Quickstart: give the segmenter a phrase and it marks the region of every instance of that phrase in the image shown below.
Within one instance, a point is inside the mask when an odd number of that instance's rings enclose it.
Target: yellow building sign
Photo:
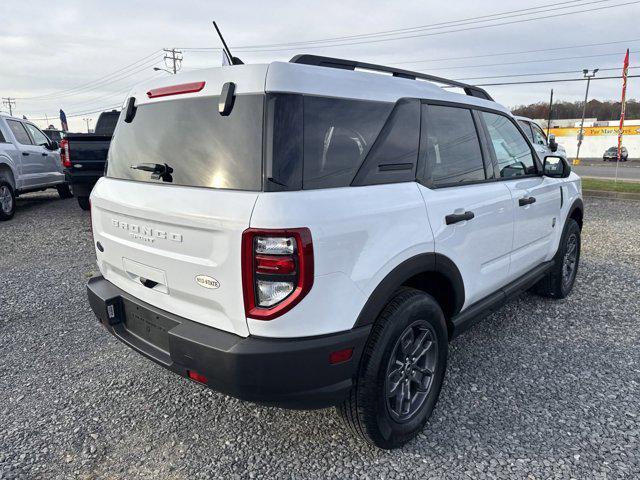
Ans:
[[[584,137],[593,136],[618,136],[619,127],[609,126],[597,126],[595,127],[584,127]],[[579,127],[571,128],[554,128],[550,129],[550,133],[554,134],[558,137],[577,137],[580,130]],[[640,126],[636,125],[631,126],[624,126],[623,133],[624,136],[633,135],[640,135]]]

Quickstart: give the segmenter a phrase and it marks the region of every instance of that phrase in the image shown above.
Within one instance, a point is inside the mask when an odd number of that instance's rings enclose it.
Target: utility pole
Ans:
[[[3,105],[7,106],[9,108],[9,112],[11,116],[13,116],[12,109],[16,106],[15,99],[16,98],[8,97],[4,97],[2,99],[3,101]]]
[[[90,127],[89,127],[91,120],[90,118],[85,118],[83,119],[86,123],[87,129],[87,133],[90,133]]]
[[[163,49],[166,53],[164,57],[165,63],[168,68],[172,69],[174,75],[181,67],[181,63],[183,59],[182,52],[174,48],[169,49]],[[172,63],[170,66],[167,62],[169,59]]]
[[[590,84],[590,80],[595,77],[599,69],[595,68],[590,74],[588,69],[584,69],[583,72],[584,78],[587,78],[587,83],[584,102],[581,122],[580,129],[578,136],[578,141],[576,157],[573,164],[579,164],[579,157],[580,149],[583,139],[584,135],[583,130],[586,111],[586,107],[588,99],[589,88]]]

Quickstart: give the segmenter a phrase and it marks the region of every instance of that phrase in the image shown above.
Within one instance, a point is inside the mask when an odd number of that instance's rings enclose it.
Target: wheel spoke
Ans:
[[[414,342],[414,334],[412,329],[409,329],[402,337],[400,341],[400,346],[403,356],[407,356],[411,354],[411,347]]]
[[[426,351],[423,344],[429,335],[430,337],[429,331],[425,329],[420,332],[412,347],[411,357],[418,358],[423,355]]]

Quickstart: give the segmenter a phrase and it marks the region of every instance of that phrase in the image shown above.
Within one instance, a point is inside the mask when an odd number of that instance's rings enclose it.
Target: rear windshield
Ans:
[[[154,183],[168,183],[188,186],[257,191],[261,190],[262,178],[262,136],[264,95],[237,95],[229,116],[221,116],[218,110],[218,97],[201,97],[189,99],[178,99],[140,105],[132,122],[124,122],[124,115],[120,116],[115,134],[109,150],[107,172],[108,177]],[[156,166],[162,176],[147,170]]]

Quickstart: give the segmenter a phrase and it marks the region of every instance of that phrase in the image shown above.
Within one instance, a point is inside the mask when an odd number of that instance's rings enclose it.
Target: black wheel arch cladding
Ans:
[[[456,265],[446,256],[433,252],[416,255],[404,261],[394,268],[378,285],[371,294],[360,313],[353,328],[372,324],[384,307],[393,297],[395,292],[408,281],[417,276],[431,273],[442,276],[449,282],[452,290],[452,304],[447,316],[451,317],[460,311],[465,299],[465,292],[463,279]]]

